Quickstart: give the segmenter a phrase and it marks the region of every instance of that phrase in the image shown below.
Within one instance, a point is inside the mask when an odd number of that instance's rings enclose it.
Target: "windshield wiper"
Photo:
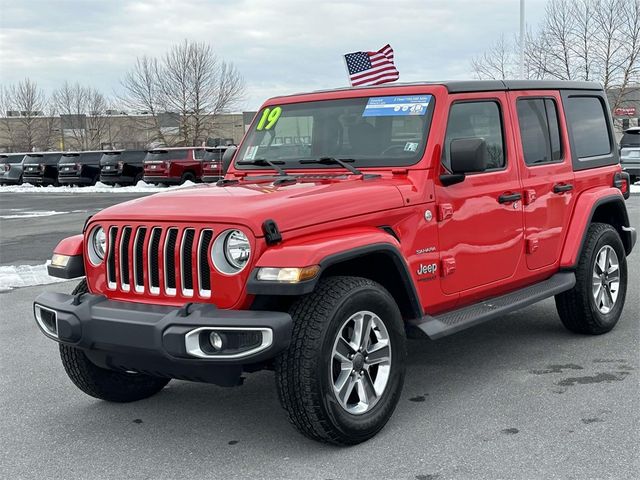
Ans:
[[[350,158],[345,158],[341,159],[333,157],[321,157],[318,159],[308,159],[300,160],[300,164],[311,164],[334,165],[339,165],[348,170],[352,173],[356,175],[363,175],[363,173],[348,163],[351,163],[355,161]]]
[[[277,171],[279,176],[289,177],[289,174],[282,168],[278,165],[286,164],[284,163],[286,162],[277,160],[258,159],[246,160],[235,162],[239,165],[246,165],[267,166]]]

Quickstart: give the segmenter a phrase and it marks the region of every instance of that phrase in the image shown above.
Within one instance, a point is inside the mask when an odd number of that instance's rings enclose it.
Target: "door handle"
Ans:
[[[571,184],[555,184],[553,187],[553,192],[556,193],[561,193],[569,191],[573,189],[573,185]]]
[[[499,203],[501,203],[501,204],[514,202],[521,199],[522,195],[519,193],[507,193],[500,195],[498,198]]]

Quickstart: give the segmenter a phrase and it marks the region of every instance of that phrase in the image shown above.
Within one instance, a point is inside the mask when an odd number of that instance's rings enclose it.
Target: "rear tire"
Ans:
[[[596,335],[607,333],[615,327],[621,315],[625,300],[627,284],[627,267],[624,247],[617,231],[610,224],[592,223],[589,227],[576,272],[576,284],[573,289],[555,296],[557,311],[564,326],[569,330],[576,333]]]
[[[159,392],[169,383],[170,379],[156,377],[140,374],[133,374],[100,368],[91,362],[82,350],[68,345],[60,344],[59,347],[61,359],[66,372],[73,383],[86,394],[96,398],[112,402],[130,402],[147,398]],[[89,293],[85,278],[74,290],[72,294]]]
[[[190,181],[195,183],[196,178],[195,177],[192,173],[188,172],[182,175],[180,182],[180,184],[184,184],[186,181]]]
[[[143,175],[144,174],[140,173],[136,175],[133,182],[133,186],[135,186],[139,183],[138,182],[143,180]]]
[[[288,414],[289,420],[301,433],[312,439],[328,443],[348,445],[361,443],[376,435],[386,424],[398,403],[404,381],[406,350],[403,320],[393,297],[380,285],[368,279],[356,277],[329,277],[320,281],[313,293],[298,299],[290,309],[294,324],[290,347],[276,359],[276,383],[281,404]],[[366,331],[369,324],[373,326],[368,335],[357,334],[358,329]],[[387,363],[381,360],[388,357]]]

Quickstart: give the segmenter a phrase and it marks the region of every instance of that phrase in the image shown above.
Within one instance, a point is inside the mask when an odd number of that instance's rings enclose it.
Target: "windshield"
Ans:
[[[179,149],[181,150],[156,150],[148,152],[145,157],[144,161],[158,161],[175,160],[186,159],[187,157],[188,150],[184,149],[185,150]]]
[[[640,129],[636,130],[629,130],[625,132],[622,138],[620,143],[621,147],[640,147]]]
[[[217,161],[221,160],[224,153],[225,149],[216,149],[214,150],[208,150],[205,152],[203,160],[206,161]]]
[[[319,164],[305,164],[298,161],[334,157],[340,159],[353,159],[355,166],[390,166],[414,164],[420,159],[425,147],[434,101],[432,95],[410,95],[406,96],[368,97],[268,106],[258,113],[236,157],[239,162],[249,162],[260,159],[283,161],[287,163],[286,168],[318,168]],[[258,167],[241,165],[241,169]]]
[[[45,153],[46,154],[30,154],[26,155],[23,161],[26,164],[36,164],[57,165],[61,157],[61,153],[53,153],[49,154]]]
[[[115,163],[121,161],[131,163],[141,163],[147,154],[147,152],[143,150],[127,150],[123,151],[116,151],[104,152],[101,158],[100,163]]]
[[[8,155],[4,155],[0,156],[0,163],[11,163],[9,164],[17,163],[21,163],[24,158],[25,154],[16,154],[14,155],[10,154]]]

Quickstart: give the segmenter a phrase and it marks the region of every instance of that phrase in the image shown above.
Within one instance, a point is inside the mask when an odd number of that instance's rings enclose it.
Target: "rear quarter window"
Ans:
[[[607,101],[602,91],[587,91],[570,90],[562,92],[563,105],[571,147],[572,166],[575,171],[616,164],[619,163],[618,150],[613,139],[613,126]]]
[[[573,133],[574,141],[574,148],[579,159],[586,159],[599,156],[607,155],[611,153],[611,142],[604,108],[599,98],[595,97],[573,97],[568,100],[566,108],[569,127]]]

